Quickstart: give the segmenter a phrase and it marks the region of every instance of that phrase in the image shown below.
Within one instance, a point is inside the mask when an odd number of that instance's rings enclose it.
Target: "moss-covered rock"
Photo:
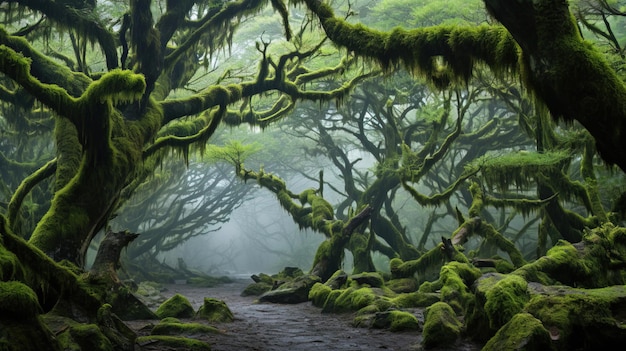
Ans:
[[[168,299],[160,305],[156,312],[157,316],[160,318],[172,317],[181,318],[191,318],[195,315],[195,311],[188,299],[182,295],[177,293]]]
[[[413,314],[406,311],[396,310],[389,310],[387,311],[375,313],[374,317],[372,321],[371,328],[379,328],[388,329],[392,331],[420,330],[420,325],[418,319]]]
[[[263,302],[282,303],[299,303],[308,301],[309,292],[315,284],[321,281],[319,277],[314,275],[307,274],[298,277],[291,281],[285,283],[275,290],[269,291],[260,296],[259,301]]]
[[[309,292],[308,298],[314,306],[322,308],[324,305],[328,297],[332,290],[329,286],[321,283],[315,283]]]
[[[469,288],[482,274],[480,270],[467,263],[462,263],[454,261],[443,266],[440,271],[440,275],[438,280],[434,282],[424,282],[417,291],[425,293],[433,293],[440,290],[441,296],[441,300],[450,305],[458,313],[462,313],[467,307],[474,297]]]
[[[231,311],[228,307],[225,302],[217,299],[205,297],[203,304],[197,312],[195,318],[206,320],[210,322],[231,322],[235,319]]]
[[[425,348],[430,348],[448,346],[455,343],[461,334],[462,323],[458,320],[454,311],[451,306],[444,302],[437,302],[431,306],[426,310],[425,321],[423,329],[423,338],[422,343]]]
[[[412,292],[408,293],[399,294],[395,297],[390,300],[396,306],[400,308],[408,308],[423,307],[427,307],[435,303],[440,301],[439,294],[433,293]]]
[[[532,297],[523,310],[529,313],[542,322],[544,327],[549,331],[553,339],[558,339],[554,343],[559,350],[583,349],[610,349],[626,340],[626,325],[624,317],[626,313],[626,286],[622,285],[596,289],[580,289],[563,286],[545,286],[534,283],[529,283],[529,289]]]
[[[79,345],[81,350],[111,351],[114,349],[112,344],[102,332],[98,326],[94,324],[76,324],[69,329],[71,336],[75,343]]]
[[[512,317],[487,343],[481,351],[495,351],[506,350],[517,351],[521,350],[530,351],[546,351],[553,350],[553,345],[551,341],[550,333],[544,327],[540,320],[537,319],[528,313],[519,313]]]
[[[418,284],[416,279],[412,277],[405,278],[391,279],[384,284],[391,290],[397,293],[407,293],[416,291],[418,288]]]
[[[498,329],[506,323],[515,315],[522,311],[524,307],[530,299],[527,289],[528,283],[520,277],[515,275],[506,275],[503,279],[499,280],[495,284],[478,284],[478,290],[485,289],[486,301],[484,305],[484,309],[490,322],[490,326],[495,329]],[[490,286],[486,289],[485,285]]]
[[[203,276],[197,276],[187,279],[187,283],[191,285],[202,287],[213,287],[228,283],[232,283],[232,279],[226,276],[214,277],[201,275]]]
[[[264,282],[255,282],[251,284],[250,284],[241,292],[241,296],[259,296],[271,290],[273,286]]]
[[[42,311],[35,293],[32,289],[24,284],[17,281],[10,281],[8,282],[0,282],[0,315],[4,319],[31,320],[35,319]]]
[[[356,282],[360,285],[367,285],[371,287],[375,287],[378,288],[384,286],[384,282],[383,278],[380,273],[374,272],[363,272],[365,273],[355,274],[349,277],[351,280]]]

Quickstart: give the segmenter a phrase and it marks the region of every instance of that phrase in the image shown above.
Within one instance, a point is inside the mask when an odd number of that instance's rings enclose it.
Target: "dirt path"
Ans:
[[[261,350],[265,351],[314,350],[419,350],[420,332],[409,332],[393,333],[386,330],[351,328],[352,314],[322,314],[320,309],[306,303],[291,305],[256,303],[254,297],[241,297],[240,293],[249,281],[240,280],[214,288],[200,288],[187,285],[168,285],[163,293],[167,298],[178,292],[187,297],[196,310],[202,305],[204,297],[213,297],[225,301],[237,319],[233,322],[214,325],[225,332],[223,334],[202,336],[198,338],[209,343],[213,350]],[[466,345],[454,349],[471,351],[479,349]],[[137,322],[133,328],[141,329],[141,322]]]

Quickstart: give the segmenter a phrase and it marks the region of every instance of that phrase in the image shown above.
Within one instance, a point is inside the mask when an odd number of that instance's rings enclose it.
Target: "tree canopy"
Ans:
[[[130,244],[127,259],[164,252],[227,221],[232,210],[246,200],[250,182],[270,193],[300,228],[313,230],[324,237],[308,272],[322,283],[334,280],[349,251],[354,275],[382,269],[373,260],[375,251],[382,256],[392,279],[413,279],[422,284],[419,293],[438,293],[455,314],[467,315],[467,324],[489,348],[508,322],[523,318],[522,309],[552,327],[538,301],[521,296],[513,308],[491,295],[534,282],[545,285],[561,284],[592,289],[624,284],[622,243],[624,214],[623,173],[626,169],[626,86],[623,79],[624,47],[623,12],[619,2],[550,0],[418,1],[387,0],[370,4],[313,0],[201,0],[160,1],[11,0],[1,6],[0,55],[0,288],[18,291],[7,295],[25,300],[33,317],[50,311],[74,318],[72,303],[110,335],[110,325],[102,321],[109,308],[121,315],[127,305],[139,306],[116,276],[120,249]],[[251,146],[226,137],[233,128],[253,136],[269,129],[303,143],[263,140],[255,147],[271,154],[264,165],[247,163]],[[85,276],[87,251],[95,244],[120,246],[96,259],[97,265]],[[490,283],[481,278],[484,267],[508,275]],[[295,173],[307,179],[309,186],[299,189],[287,181]],[[94,293],[84,286],[114,286],[119,295],[101,289]],[[426,271],[442,268],[432,283]],[[126,340],[109,338],[123,349]],[[99,244],[97,234],[111,233]],[[22,296],[38,296],[42,304]],[[0,303],[0,312],[14,311]],[[579,254],[583,263],[571,262]],[[482,301],[487,312],[478,313]]]

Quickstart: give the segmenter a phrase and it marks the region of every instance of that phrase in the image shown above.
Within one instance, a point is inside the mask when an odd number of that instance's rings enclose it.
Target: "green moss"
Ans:
[[[196,314],[195,318],[203,319],[212,322],[231,322],[235,319],[231,311],[228,307],[225,302],[212,298],[208,298],[204,297],[204,302]]]
[[[416,278],[409,277],[411,278],[401,278],[389,280],[385,284],[389,289],[397,293],[405,293],[412,292],[416,291],[418,287]]]
[[[141,345],[144,344],[149,344],[154,347],[159,347],[159,349],[165,349],[172,348],[185,350],[202,351],[210,351],[211,349],[210,345],[201,341],[193,339],[181,337],[172,336],[156,335],[152,335],[148,336],[142,336],[137,338],[137,343]]]
[[[181,318],[190,318],[194,316],[195,312],[191,304],[187,298],[182,295],[177,293],[168,299],[160,305],[156,312],[157,316],[160,318],[172,317]]]
[[[400,294],[396,297],[390,300],[394,305],[400,308],[407,308],[426,307],[440,301],[440,298],[439,294],[434,293],[414,292],[409,293],[404,293]]]
[[[441,300],[447,303],[451,306],[460,314],[474,298],[468,287],[472,285],[476,279],[481,276],[480,270],[469,264],[457,262],[450,262],[442,267],[440,271],[440,275],[438,280],[434,282],[426,282],[421,285],[418,291],[424,293],[432,293],[440,289]]]
[[[5,249],[0,238],[0,280],[7,281],[20,278],[24,276],[24,272],[23,267],[20,263],[16,256],[11,252]]]
[[[599,349],[610,348],[621,340],[626,339],[626,326],[623,321],[623,302],[626,297],[626,286],[622,285],[596,289],[578,289],[561,286],[543,287],[543,294],[533,295],[524,310],[540,320],[546,329],[550,330],[551,334],[558,335],[560,349]]]
[[[390,325],[389,329],[392,331],[418,330],[420,329],[420,325],[418,319],[412,314],[408,312],[404,311],[396,310],[392,310],[389,315],[390,321]]]
[[[498,329],[506,323],[515,315],[522,311],[524,307],[530,298],[527,288],[528,284],[525,280],[518,276],[512,275],[507,275],[501,280],[495,283],[492,287],[486,291],[486,301],[484,308],[490,322],[490,326],[495,329]]]
[[[487,351],[514,350],[553,350],[553,345],[551,341],[550,334],[544,327],[541,321],[537,319],[528,313],[520,313],[515,315],[499,330],[494,337],[489,340],[482,350]]]
[[[42,311],[36,295],[32,289],[21,282],[15,281],[10,281],[8,282],[0,282],[0,315],[3,318],[12,318],[20,320],[28,320],[35,319]]]
[[[308,298],[314,306],[319,307],[323,307],[328,297],[332,290],[330,287],[321,283],[315,283],[309,292],[309,296]]]
[[[105,351],[114,350],[113,346],[97,325],[93,324],[78,324],[70,327],[70,334],[74,341],[80,346],[81,350],[92,350]]]
[[[242,291],[241,296],[259,296],[266,292],[271,290],[273,286],[264,282],[256,282],[251,284],[250,284]]]
[[[442,347],[454,344],[460,335],[462,324],[456,317],[454,310],[445,302],[437,302],[431,306],[426,310],[425,319],[422,336],[422,345],[426,348]]]

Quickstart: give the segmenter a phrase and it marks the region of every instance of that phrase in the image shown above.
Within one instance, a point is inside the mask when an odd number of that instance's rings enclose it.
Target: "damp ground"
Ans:
[[[241,280],[211,288],[205,288],[189,285],[167,285],[162,293],[166,298],[178,293],[186,296],[196,310],[201,306],[205,296],[224,300],[235,316],[235,322],[211,324],[221,330],[220,334],[198,335],[193,337],[210,344],[213,351],[247,350],[274,351],[303,350],[420,350],[421,333],[416,331],[394,332],[378,329],[356,328],[350,326],[355,314],[322,314],[320,309],[308,302],[297,304],[282,304],[258,303],[253,296],[243,297],[239,294],[252,280]],[[134,321],[129,324],[141,335],[147,335],[155,321]],[[464,342],[446,350],[479,351],[479,346]],[[162,350],[156,346],[144,345],[142,351]],[[422,310],[413,310],[418,319],[423,320]]]

